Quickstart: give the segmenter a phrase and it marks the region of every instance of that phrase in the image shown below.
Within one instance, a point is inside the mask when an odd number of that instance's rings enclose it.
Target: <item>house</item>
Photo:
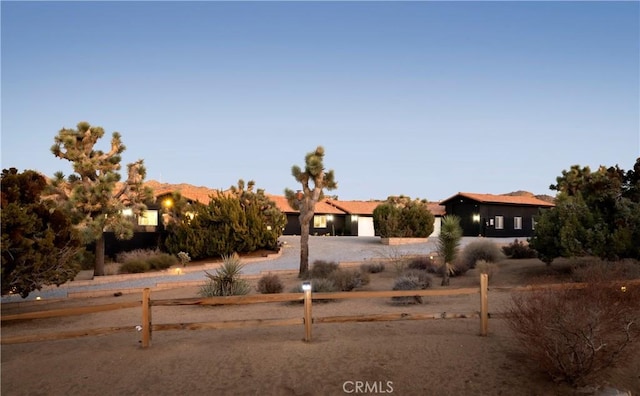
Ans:
[[[313,218],[310,223],[310,235],[345,235],[345,223],[346,213],[343,211],[329,204],[325,201],[321,201],[315,204],[315,213]],[[285,196],[271,195],[267,194],[268,198],[275,202],[277,208],[286,215],[287,220],[283,235],[300,235],[301,229],[298,210],[292,208],[289,204]]]
[[[444,206],[446,214],[452,214],[460,217],[464,236],[509,237],[531,237],[535,226],[535,217],[540,211],[554,206],[554,204],[537,198],[532,195],[500,195],[460,192],[450,198],[443,200],[440,204]]]
[[[379,201],[342,201],[330,199],[326,199],[326,203],[337,208],[345,213],[345,226],[343,235],[354,236],[375,236],[373,217],[373,212],[376,207],[382,203]]]

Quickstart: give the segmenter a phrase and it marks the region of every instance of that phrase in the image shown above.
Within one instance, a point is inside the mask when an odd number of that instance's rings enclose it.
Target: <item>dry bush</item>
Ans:
[[[372,274],[375,273],[379,273],[384,271],[385,267],[384,263],[380,262],[374,262],[372,263],[362,263],[360,267],[361,271]]]
[[[624,280],[635,279],[640,279],[640,261],[631,259],[626,259],[618,261],[608,261],[597,258],[582,258],[573,262],[571,268],[573,280],[579,282],[602,281]]]
[[[564,381],[575,386],[585,385],[587,381],[595,380],[607,368],[624,362],[640,340],[640,286],[625,285],[624,282],[610,283],[599,282],[589,284],[583,289],[543,290],[522,292],[514,295],[511,306],[507,309],[507,323],[530,358],[537,363],[556,381]]]
[[[368,284],[370,282],[370,278],[368,273],[355,269],[337,269],[329,274],[328,279],[332,281],[336,286],[338,290],[345,291],[350,291]]]
[[[504,254],[498,246],[493,241],[486,239],[477,239],[467,245],[463,248],[458,261],[461,267],[463,266],[469,269],[474,269],[478,260],[483,260],[487,262],[497,262],[505,258]]]
[[[520,259],[537,258],[538,255],[536,250],[532,249],[528,244],[516,239],[511,243],[502,247],[502,252],[508,257],[512,259]]]
[[[487,274],[488,278],[488,280],[491,280],[494,275],[498,272],[498,268],[496,264],[492,263],[489,263],[483,260],[479,260],[476,264],[476,267],[481,274]]]
[[[308,278],[317,278],[315,279],[323,278],[327,278],[330,273],[338,269],[339,267],[338,263],[334,262],[330,262],[322,260],[315,260],[308,274]]]
[[[269,273],[262,276],[258,281],[256,288],[259,293],[266,294],[271,294],[282,293],[284,286],[278,275]]]

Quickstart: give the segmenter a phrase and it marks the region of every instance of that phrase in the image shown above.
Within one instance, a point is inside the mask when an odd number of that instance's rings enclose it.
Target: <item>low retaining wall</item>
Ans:
[[[428,238],[381,238],[381,240],[382,244],[391,246],[408,244],[421,243],[426,243],[428,240]]]

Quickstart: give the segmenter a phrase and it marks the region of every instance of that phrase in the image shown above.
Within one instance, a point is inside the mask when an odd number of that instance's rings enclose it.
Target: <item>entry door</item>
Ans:
[[[362,217],[362,216],[358,218],[358,236],[375,236],[373,218],[371,217]]]

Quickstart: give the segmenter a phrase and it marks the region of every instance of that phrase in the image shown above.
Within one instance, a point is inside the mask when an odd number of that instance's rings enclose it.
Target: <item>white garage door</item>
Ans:
[[[358,236],[375,236],[373,218],[371,217],[359,217],[358,220]]]

